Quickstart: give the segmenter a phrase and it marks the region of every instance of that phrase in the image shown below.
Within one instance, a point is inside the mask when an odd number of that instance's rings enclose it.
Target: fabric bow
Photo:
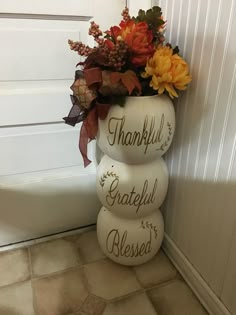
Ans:
[[[97,68],[92,68],[82,71],[78,70],[76,71],[75,80],[71,88],[73,95],[71,95],[71,100],[73,105],[70,111],[68,116],[63,118],[68,125],[74,126],[78,123],[83,122],[80,132],[79,143],[79,149],[82,155],[84,163],[84,167],[88,166],[92,161],[88,159],[87,152],[87,146],[90,141],[96,138],[98,130],[98,118],[104,120],[109,112],[110,104],[98,102],[98,94],[97,92],[102,84],[102,72],[100,68],[96,67]]]

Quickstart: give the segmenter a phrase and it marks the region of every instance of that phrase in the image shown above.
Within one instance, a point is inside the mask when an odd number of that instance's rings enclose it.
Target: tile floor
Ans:
[[[167,258],[161,250],[153,260],[143,265],[135,267],[120,266],[105,258],[98,245],[95,230],[85,233],[54,240],[15,250],[0,253],[0,315],[208,315]]]

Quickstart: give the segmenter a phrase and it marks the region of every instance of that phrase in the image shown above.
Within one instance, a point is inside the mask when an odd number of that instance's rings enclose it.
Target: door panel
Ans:
[[[73,71],[76,65],[80,60],[77,54],[70,51],[67,41],[70,37],[79,40],[86,41],[87,37],[86,32],[89,26],[89,22],[85,21],[67,21],[19,19],[2,19],[0,22],[0,41],[5,44],[1,46],[0,55],[0,67],[1,65],[0,81],[5,81],[58,80],[71,79],[73,75]]]
[[[91,17],[100,24],[103,30],[107,29],[110,25],[117,24],[121,18],[120,13],[125,5],[125,1],[115,0],[112,6],[108,0],[94,1],[60,0],[55,3],[44,0],[9,0],[0,2],[0,39],[2,43],[0,53],[0,196],[0,245],[36,237],[94,223],[100,206],[95,190],[95,180],[96,164],[94,163],[87,169],[83,169],[83,164],[78,148],[78,141],[80,126],[73,128],[64,124],[62,118],[67,115],[71,106],[70,95],[70,87],[73,82],[76,65],[80,60],[79,56],[70,50],[67,43],[67,39],[79,40],[94,46],[92,38],[88,36],[89,21]],[[94,155],[94,143],[90,148],[90,157]]]
[[[0,116],[0,126],[10,126],[56,122],[62,122],[62,118],[69,112],[71,105],[70,98],[71,90],[69,88],[73,81],[69,80],[45,80],[43,81],[15,81],[0,83],[0,96],[1,102],[0,106],[1,112],[5,114]]]
[[[6,1],[2,1],[0,5],[2,13],[6,13],[11,14],[15,13],[18,14],[26,14],[45,15],[49,14],[54,15],[78,15],[75,13],[80,12],[80,16],[92,16],[93,12],[94,0],[79,1],[77,0],[57,0],[55,4],[55,2],[50,2],[47,0],[33,0],[35,1],[27,0],[21,0],[19,3],[19,0],[10,0]]]

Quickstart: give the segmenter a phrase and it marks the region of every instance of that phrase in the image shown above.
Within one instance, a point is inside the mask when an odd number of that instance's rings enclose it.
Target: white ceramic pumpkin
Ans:
[[[168,172],[166,164],[162,158],[160,157],[153,161],[142,165],[132,165],[119,162],[105,155],[102,159],[97,169],[96,183],[98,196],[102,204],[108,209],[119,216],[126,218],[133,219],[149,215],[152,212],[160,207],[163,202],[167,192],[168,184]]]
[[[137,265],[145,263],[153,257],[158,251],[162,243],[164,232],[164,226],[162,214],[159,210],[154,211],[151,215],[145,217],[132,220],[128,220],[117,216],[104,207],[103,206],[99,213],[97,223],[97,231],[98,241],[102,250],[107,257],[116,262],[123,265]]]
[[[107,155],[116,160],[130,164],[135,164],[146,163],[157,158],[158,156],[162,156],[168,149],[172,141],[175,128],[175,112],[172,102],[167,95],[155,96],[131,97],[127,97],[124,107],[117,105],[112,105],[105,120],[99,120],[99,125],[97,139],[98,147]]]

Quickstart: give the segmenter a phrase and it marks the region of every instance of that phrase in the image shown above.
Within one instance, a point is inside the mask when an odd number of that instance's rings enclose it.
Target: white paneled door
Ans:
[[[59,0],[54,3],[46,0],[9,0],[0,2],[0,110],[0,246],[95,223],[97,214],[100,207],[95,190],[95,163],[86,169],[83,168],[82,161],[78,148],[79,127],[73,128],[64,124],[62,118],[67,115],[71,106],[70,97],[70,86],[73,81],[75,67],[79,60],[79,56],[69,50],[67,39],[80,40],[86,43],[93,44],[88,35],[89,22],[92,18],[105,30],[111,25],[117,24],[121,18],[120,13],[125,5],[125,1],[116,0],[110,5],[110,0],[89,0],[85,1],[71,0]],[[94,156],[94,143],[90,148],[90,158]]]

